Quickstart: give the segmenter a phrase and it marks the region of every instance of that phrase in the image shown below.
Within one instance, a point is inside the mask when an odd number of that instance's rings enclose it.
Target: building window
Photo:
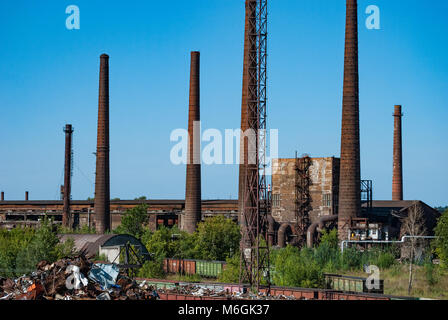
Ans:
[[[273,194],[272,197],[272,201],[273,207],[277,207],[276,208],[280,207],[281,203],[280,205],[281,200],[280,198],[280,194]]]
[[[331,207],[332,201],[332,199],[331,194],[323,194],[322,203],[323,206],[326,207]]]

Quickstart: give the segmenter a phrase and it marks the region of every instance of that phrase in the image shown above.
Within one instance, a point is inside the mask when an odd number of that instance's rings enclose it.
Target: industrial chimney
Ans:
[[[257,48],[256,43],[257,39],[256,24],[256,12],[257,0],[246,0],[245,7],[245,25],[244,48],[243,75],[241,117],[240,161],[239,168],[239,193],[238,197],[239,219],[240,226],[242,230],[242,247],[247,249],[251,247],[250,233],[256,234],[256,230],[251,230],[248,233],[246,219],[252,220],[256,217],[249,218],[247,214],[251,214],[247,208],[256,208],[257,204],[255,202],[253,190],[251,189],[249,180],[253,179],[257,175],[258,167],[251,160],[257,156],[257,148],[249,148],[249,139],[245,134],[250,129],[257,129],[258,124],[257,113],[257,82],[256,77],[250,75],[257,74]]]
[[[25,201],[29,201],[29,193],[27,190],[25,193]]]
[[[103,54],[100,58],[99,100],[98,109],[97,151],[96,154],[96,170],[95,193],[94,206],[96,230],[100,235],[110,230],[110,181],[109,158],[109,55]]]
[[[65,137],[65,155],[64,176],[64,180],[63,203],[63,213],[62,220],[63,226],[67,227],[71,227],[70,205],[71,189],[71,174],[72,170],[71,166],[72,162],[72,137],[73,129],[71,124],[66,124],[64,129]]]
[[[339,193],[338,230],[340,240],[346,240],[348,237],[350,219],[357,217],[361,210],[360,149],[359,116],[359,86],[358,63],[358,33],[357,10],[357,0],[346,0],[346,24],[343,96],[342,127],[341,146],[340,176]]]
[[[1,195],[1,201],[4,201],[4,193],[2,190]]]
[[[183,230],[189,233],[194,233],[198,224],[201,220],[201,161],[200,156],[201,152],[200,147],[200,75],[200,52],[191,52],[190,90],[189,103],[188,131],[189,137],[189,141],[187,157],[186,184],[185,209],[185,214],[183,223]]]
[[[394,115],[394,132],[393,167],[393,173],[392,196],[392,200],[397,201],[403,201],[403,181],[402,158],[402,105],[396,105]]]

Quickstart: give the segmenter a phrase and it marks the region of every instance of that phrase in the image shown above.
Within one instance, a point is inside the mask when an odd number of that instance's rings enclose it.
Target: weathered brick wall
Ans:
[[[310,176],[312,184],[310,187],[310,192],[312,200],[312,210],[310,213],[311,222],[315,222],[319,217],[336,214],[334,210],[337,199],[337,195],[339,175],[339,159],[335,158],[313,158],[310,170]],[[272,189],[273,202],[272,215],[277,222],[296,222],[295,213],[295,165],[296,159],[274,159],[273,164]],[[280,202],[277,206],[275,200],[280,198]]]

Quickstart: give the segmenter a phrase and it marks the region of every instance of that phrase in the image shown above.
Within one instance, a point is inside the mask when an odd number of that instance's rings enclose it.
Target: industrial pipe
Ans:
[[[273,246],[274,244],[275,226],[275,220],[270,213],[267,217],[268,225],[268,244],[269,246]]]
[[[356,243],[369,244],[367,243],[374,244],[389,244],[398,243],[402,244],[404,243],[406,239],[436,239],[439,237],[431,236],[403,236],[401,240],[399,241],[373,241],[375,240],[369,241],[347,240],[343,240],[341,243],[341,252],[343,253],[347,243]]]
[[[333,215],[331,216],[327,216],[321,217],[318,221],[314,223],[308,228],[307,233],[307,244],[308,248],[312,248],[314,244],[314,236],[317,228],[320,233],[322,231],[324,227],[326,222],[328,222],[333,221],[338,219],[338,215]]]
[[[286,231],[289,229],[292,234],[292,229],[290,224],[286,223],[283,223],[280,227],[278,233],[278,245],[280,248],[284,248],[286,245]]]

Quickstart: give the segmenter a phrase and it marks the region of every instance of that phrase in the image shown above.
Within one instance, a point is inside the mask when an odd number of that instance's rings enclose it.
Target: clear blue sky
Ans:
[[[25,190],[30,190],[30,199],[57,199],[62,182],[64,147],[63,127],[67,122],[74,125],[74,158],[73,199],[85,199],[94,193],[96,134],[99,56],[108,52],[110,59],[111,196],[125,199],[145,195],[151,198],[184,198],[185,167],[171,165],[169,158],[171,146],[170,134],[173,129],[186,127],[187,116],[190,51],[201,50],[201,116],[204,128],[239,128],[240,115],[243,49],[244,0],[102,1],[97,0],[49,1],[14,0],[0,2],[0,37],[2,45],[0,52],[0,189],[5,191],[7,199],[23,199]],[[420,199],[432,205],[447,205],[448,158],[446,125],[448,117],[448,40],[448,1],[400,0],[359,0],[360,109],[361,119],[362,177],[374,180],[374,198],[390,200],[392,173],[393,104],[403,104],[405,199]],[[279,129],[280,157],[293,157],[295,150],[315,156],[339,156],[340,144],[345,8],[344,0],[271,0],[269,6],[269,126]],[[203,166],[203,199],[237,197],[237,172],[236,166]],[[65,8],[72,3],[80,7],[82,29],[68,31],[65,26]],[[365,8],[373,3],[381,8],[381,30],[367,30]]]

